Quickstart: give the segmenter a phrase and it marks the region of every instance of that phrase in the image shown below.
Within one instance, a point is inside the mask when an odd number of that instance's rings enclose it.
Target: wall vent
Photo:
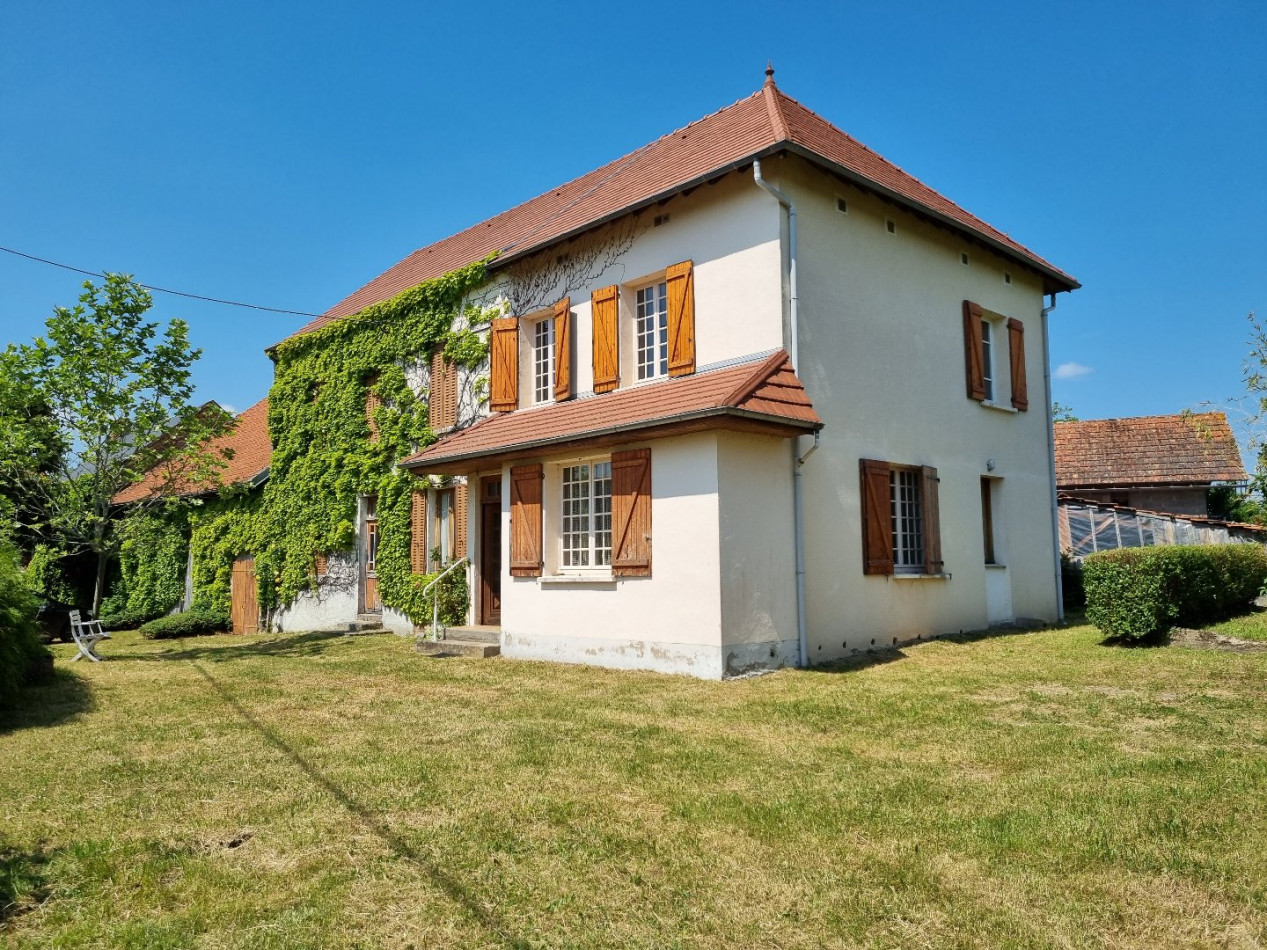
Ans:
[[[1012,275],[1008,272],[1004,272],[1003,277],[1004,283],[1010,285],[1012,282]]]
[[[836,207],[839,212],[846,214],[848,213],[848,206],[845,198],[837,196],[836,201]]]
[[[886,229],[889,234],[896,234],[897,229],[895,221],[891,218],[886,218]]]
[[[961,252],[961,263],[966,266],[969,265],[969,255],[965,252]]]
[[[653,227],[659,227],[670,222],[670,213],[664,213],[655,216],[653,220]]]

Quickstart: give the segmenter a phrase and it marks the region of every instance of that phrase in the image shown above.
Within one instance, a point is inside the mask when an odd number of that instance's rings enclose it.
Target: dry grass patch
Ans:
[[[257,947],[1122,947],[1253,946],[1267,931],[1267,656],[1210,651],[1106,649],[1094,629],[1080,629],[932,642],[831,670],[795,671],[729,683],[531,663],[420,659],[397,637],[261,636],[152,643],[125,634],[106,645],[107,663],[66,667],[69,651],[59,647],[59,678],[0,724],[0,938],[16,946]]]

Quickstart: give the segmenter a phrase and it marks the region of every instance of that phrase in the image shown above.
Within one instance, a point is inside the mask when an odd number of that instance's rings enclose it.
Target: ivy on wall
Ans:
[[[103,615],[125,612],[142,616],[160,616],[178,605],[184,594],[188,554],[188,508],[181,503],[152,509],[125,520],[120,527],[121,544],[118,557],[119,575],[110,596],[103,601],[101,611]]]

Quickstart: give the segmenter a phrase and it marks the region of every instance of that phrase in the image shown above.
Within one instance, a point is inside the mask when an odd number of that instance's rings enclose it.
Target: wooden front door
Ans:
[[[377,551],[379,540],[375,497],[371,497],[366,500],[366,513],[364,539],[365,562],[362,603],[364,611],[369,612],[381,611],[382,607],[376,570]]]
[[[488,625],[500,625],[501,537],[501,477],[499,475],[481,479],[480,536],[480,623]]]
[[[259,628],[259,616],[255,562],[252,556],[244,556],[234,559],[231,578],[231,610],[232,632],[236,634],[255,633]]]

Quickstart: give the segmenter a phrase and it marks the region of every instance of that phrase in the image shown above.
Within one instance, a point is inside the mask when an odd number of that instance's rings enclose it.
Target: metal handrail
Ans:
[[[421,590],[423,597],[445,577],[457,567],[467,562],[468,558],[464,555],[446,568]],[[433,596],[433,621],[431,631],[431,641],[438,641],[438,596]]]

